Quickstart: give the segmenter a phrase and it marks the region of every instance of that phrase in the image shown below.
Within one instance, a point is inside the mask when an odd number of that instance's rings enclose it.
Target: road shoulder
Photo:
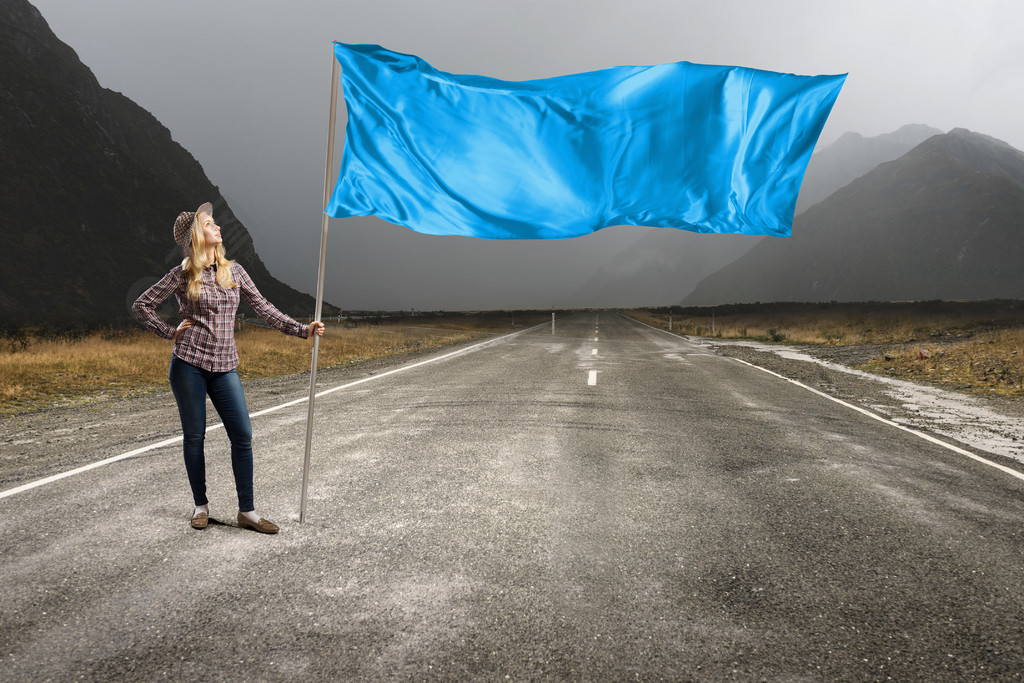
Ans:
[[[175,402],[168,388],[128,397],[101,397],[89,402],[34,411],[13,416],[0,417],[0,491],[135,450],[153,443],[180,436],[181,430]],[[480,337],[442,347],[410,351],[402,354],[363,361],[346,366],[318,370],[318,391],[370,376],[431,357],[451,352],[481,342]],[[292,375],[242,380],[248,408],[251,414],[289,401],[307,397],[309,393],[309,371]],[[208,424],[216,424],[220,420],[208,403]],[[138,457],[150,456],[160,451],[152,451]]]
[[[871,374],[850,367],[846,363],[857,364],[861,355],[872,351],[854,348],[847,353],[838,352],[835,347],[800,347],[741,341],[686,337],[692,342],[724,356],[740,359],[804,384],[834,397],[872,411],[892,421],[948,440],[979,454],[998,458],[1000,463],[1024,471],[1024,405],[1017,401],[997,396],[988,397],[962,394],[934,387]]]

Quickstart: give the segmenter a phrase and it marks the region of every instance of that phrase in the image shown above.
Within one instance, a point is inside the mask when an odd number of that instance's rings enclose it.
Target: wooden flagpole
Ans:
[[[311,450],[312,433],[318,362],[319,335],[315,335],[313,341],[306,435],[301,488],[299,522],[304,523]],[[340,75],[340,66],[334,54],[332,42],[332,72],[329,121],[323,201],[322,205],[325,209],[331,195],[331,177],[333,169],[333,159],[338,86]],[[322,224],[316,306],[314,320],[321,321],[323,298],[327,235],[329,218],[324,210],[322,217]]]

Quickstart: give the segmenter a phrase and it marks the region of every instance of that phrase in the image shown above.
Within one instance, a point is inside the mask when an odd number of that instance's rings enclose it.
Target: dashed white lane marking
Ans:
[[[598,341],[598,337],[596,335],[594,338],[595,343],[596,342]]]
[[[598,371],[591,370],[588,374],[588,382],[587,382],[589,386],[595,386],[597,382],[597,377]]]
[[[109,464],[183,441],[183,437],[179,436],[158,442],[71,470],[60,473],[0,492],[0,499],[13,495]],[[317,398],[351,387],[442,360],[458,355],[468,353],[488,345],[493,344],[547,325],[544,323],[539,325],[489,340],[439,356],[367,377],[317,393]],[[308,402],[308,396],[255,412],[250,414],[250,419],[273,412]],[[222,422],[207,427],[206,434],[223,427]]]
[[[591,354],[593,355],[597,355],[598,351],[596,348],[594,350],[593,348]]]
[[[966,456],[984,464],[995,468],[1019,479],[1024,480],[1024,473],[1009,468],[926,434],[882,417],[867,410],[810,387],[800,382],[740,359],[734,357],[733,360],[757,369],[800,387],[810,392],[851,409],[873,419],[911,434],[961,455]]]

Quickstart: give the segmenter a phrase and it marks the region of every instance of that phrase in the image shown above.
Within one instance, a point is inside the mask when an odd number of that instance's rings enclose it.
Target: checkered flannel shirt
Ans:
[[[176,296],[182,317],[192,320],[194,324],[182,332],[174,344],[173,354],[181,360],[211,372],[225,372],[236,368],[239,362],[234,337],[234,320],[241,297],[271,326],[287,334],[304,338],[309,336],[309,327],[283,314],[262,296],[243,267],[234,261],[231,272],[237,287],[233,289],[223,289],[215,282],[216,264],[207,268],[202,272],[203,282],[199,299],[194,301],[186,297],[187,282],[181,266],[176,267],[139,297],[133,305],[133,313],[144,326],[164,338],[173,339],[176,328],[159,317],[155,311],[172,293]]]

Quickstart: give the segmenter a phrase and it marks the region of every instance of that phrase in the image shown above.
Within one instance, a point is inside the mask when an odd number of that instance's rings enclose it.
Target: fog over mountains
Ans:
[[[691,292],[701,280],[742,256],[765,238],[745,235],[705,235],[665,229],[651,232],[631,247],[613,256],[582,289],[610,306],[670,305],[677,302]],[[898,158],[926,139],[942,132],[926,125],[910,124],[892,133],[869,138],[848,132],[832,145],[815,152],[810,161],[801,188],[796,211],[797,215],[880,164]]]
[[[734,262],[707,277],[681,302],[688,305],[782,301],[832,301],[1024,298],[1024,154],[997,139],[956,128],[947,134],[931,137],[898,159],[882,164],[799,215],[794,222],[792,238],[763,240]]]
[[[944,131],[922,124],[907,124],[893,132],[867,138],[855,132],[847,132],[832,144],[816,151],[811,158],[801,188],[795,212],[796,216],[826,198],[833,193],[881,164],[898,158],[929,138]]]
[[[916,123],[874,138],[848,133],[812,157],[801,191],[792,237],[783,239],[733,235],[703,235],[668,229],[652,229],[637,240],[627,231],[564,290],[554,285],[558,255],[591,253],[582,238],[545,245],[545,259],[530,257],[529,245],[501,243],[506,262],[515,263],[532,277],[519,279],[527,300],[538,301],[536,291],[551,291],[539,308],[561,302],[606,307],[789,301],[1024,298],[1024,154],[999,140],[958,128],[946,133]],[[213,200],[230,257],[243,263],[268,299],[295,317],[312,312],[313,298],[282,283],[266,270],[247,230],[192,155],[155,118],[125,96],[102,87],[72,49],[55,37],[37,10],[25,0],[0,0],[0,231],[6,247],[0,251],[0,326],[56,321],[67,323],[125,322],[130,301],[182,258],[171,238],[171,224],[179,211]],[[402,274],[430,294],[430,282],[466,288],[494,301],[515,287],[495,284],[483,261],[472,260],[480,241],[429,242],[465,254],[471,268],[459,283],[422,249],[416,272]],[[362,232],[350,228],[351,263],[336,263],[336,268],[358,268],[372,246],[361,247]],[[588,272],[594,275],[573,294]]]

